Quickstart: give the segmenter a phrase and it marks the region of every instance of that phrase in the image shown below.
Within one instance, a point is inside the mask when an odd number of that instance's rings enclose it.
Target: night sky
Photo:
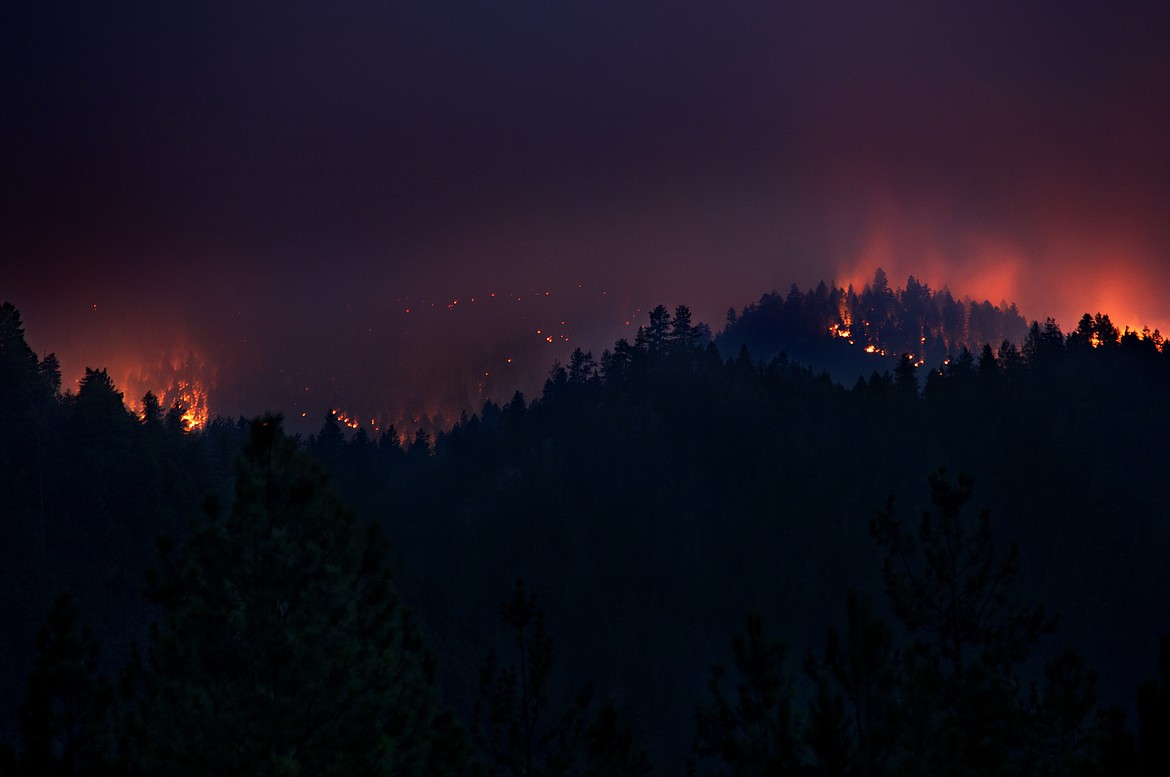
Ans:
[[[718,331],[728,306],[743,307],[764,292],[832,280],[862,285],[881,264],[897,287],[910,275],[961,295],[1017,302],[1027,319],[1055,316],[1067,332],[1083,312],[1107,311],[1118,324],[1170,326],[1170,3],[461,3],[355,5],[4,4],[0,24],[3,77],[0,297],[18,305],[34,350],[59,354],[70,386],[87,366],[108,367],[129,398],[178,369],[213,384],[212,409],[232,415],[279,408],[314,429],[330,406],[358,415],[445,410],[536,388],[552,361],[579,345],[595,353],[634,329],[652,305],[685,303]]]

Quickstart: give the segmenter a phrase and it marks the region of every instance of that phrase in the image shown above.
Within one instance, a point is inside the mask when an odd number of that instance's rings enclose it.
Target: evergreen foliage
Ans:
[[[359,523],[326,486],[326,476],[281,433],[279,416],[256,420],[237,468],[234,503],[226,515],[210,504],[206,520],[196,526],[177,559],[166,558],[151,588],[152,599],[163,609],[164,619],[151,633],[142,717],[141,769],[147,774],[432,774],[435,740],[434,664],[390,582],[377,526]]]
[[[737,634],[732,641],[735,670],[735,694],[729,697],[725,689],[726,668],[718,664],[712,668],[709,683],[710,700],[696,709],[694,751],[702,761],[715,764],[713,769],[701,773],[712,775],[733,775],[737,777],[761,777],[795,772],[801,762],[800,734],[792,703],[792,678],[785,668],[787,644],[768,635],[759,614],[751,614],[746,619],[742,634]]]
[[[79,609],[68,594],[62,594],[54,602],[38,635],[36,647],[36,662],[29,680],[28,693],[19,711],[24,745],[20,767],[24,775],[98,775],[106,773],[110,748],[113,689],[97,670],[99,646],[90,629],[80,624]]]
[[[817,657],[811,650],[805,664],[805,672],[814,684],[815,693],[809,704],[807,738],[812,760],[825,775],[875,775],[891,773],[897,758],[899,729],[904,723],[900,715],[897,690],[900,681],[897,655],[890,626],[875,614],[868,600],[856,591],[849,591],[846,601],[846,625],[843,637],[833,625],[828,630],[823,657]]]
[[[772,291],[738,313],[729,310],[726,327],[715,340],[722,353],[731,354],[743,345],[765,362],[784,352],[806,364],[831,371],[838,380],[849,382],[871,370],[875,356],[891,356],[882,366],[887,368],[909,353],[914,361],[936,363],[965,348],[974,350],[986,343],[1021,342],[1027,334],[1027,324],[1013,303],[955,299],[948,290],[934,291],[910,275],[903,289],[892,289],[885,271],[878,267],[872,280],[858,293],[852,288],[828,287],[823,283],[805,293],[793,284],[786,296]]]
[[[527,592],[522,580],[517,580],[512,596],[501,605],[501,619],[512,637],[515,663],[503,661],[493,648],[480,670],[479,695],[473,711],[473,736],[484,757],[475,767],[476,773],[540,777],[591,776],[634,777],[649,775],[654,770],[644,752],[636,744],[632,733],[613,703],[605,702],[591,719],[590,714],[592,689],[586,684],[562,710],[554,706],[553,679],[554,648],[552,639],[545,631],[545,614],[537,605],[536,595]]]
[[[581,348],[552,372],[541,396],[488,404],[441,433],[415,435],[412,445],[327,425],[304,445],[358,516],[377,522],[394,540],[386,547],[331,496],[295,441],[273,433],[271,450],[297,493],[288,513],[267,511],[252,426],[220,418],[198,432],[183,429],[180,410],[149,402],[141,420],[127,413],[108,374],[92,369],[76,393],[60,393],[60,366],[28,350],[17,311],[6,304],[0,316],[0,495],[0,698],[7,699],[0,764],[14,770],[25,755],[17,712],[36,664],[36,628],[59,591],[71,591],[102,645],[92,678],[122,674],[107,711],[112,763],[144,768],[227,741],[241,733],[256,769],[292,769],[327,749],[310,736],[297,746],[271,728],[301,725],[313,715],[299,703],[317,680],[287,668],[329,646],[361,672],[374,665],[380,639],[399,668],[398,700],[420,699],[418,717],[362,700],[371,720],[336,736],[378,729],[381,745],[360,750],[373,772],[398,757],[423,773],[466,772],[467,747],[454,717],[439,711],[422,632],[443,669],[443,698],[468,719],[481,699],[480,736],[491,738],[479,667],[499,628],[496,593],[523,575],[557,624],[556,673],[541,720],[551,726],[578,700],[555,693],[590,681],[604,704],[581,707],[566,774],[648,773],[650,753],[670,773],[691,748],[696,700],[716,698],[704,676],[747,610],[766,613],[793,654],[808,657],[801,675],[778,670],[798,769],[831,774],[901,774],[948,757],[961,768],[1049,773],[1161,773],[1166,669],[1134,692],[1159,661],[1156,646],[1170,601],[1170,512],[1161,487],[1170,464],[1170,354],[1159,332],[1121,332],[1100,313],[1066,336],[1052,319],[1014,336],[973,338],[1010,320],[1010,307],[969,304],[915,282],[898,291],[876,278],[867,290],[795,289],[734,317],[715,345],[682,307],[659,309],[633,342],[619,340],[597,360]],[[924,536],[917,524],[885,532],[907,553],[913,575],[882,581],[880,550],[866,536],[874,507],[890,492],[910,506],[932,504],[921,474],[940,466],[971,473],[997,522],[995,543],[981,522],[962,515],[971,485],[947,483]],[[282,601],[332,541],[336,558],[393,560],[396,584],[420,622],[411,623],[390,590],[379,605],[339,607],[346,566],[325,565],[288,616],[295,629],[277,630]],[[140,580],[159,532],[178,538],[153,587],[163,618],[137,666],[130,647],[161,612],[143,600]],[[811,333],[804,340],[782,336],[777,354],[727,339],[744,321]],[[866,368],[848,389],[801,363],[831,364],[844,348]],[[889,354],[882,358],[817,317],[847,311]],[[323,634],[316,604],[339,611],[351,637],[285,642],[277,634]],[[1003,592],[986,599],[996,618],[930,616],[980,590]],[[1035,640],[1048,618],[1016,602],[1040,602],[1063,615],[1061,628],[1050,640]],[[222,720],[200,713],[167,744],[161,734],[214,700],[232,713]],[[500,690],[517,653],[499,652],[490,686]],[[231,509],[187,522],[208,493]],[[964,557],[973,561],[947,600],[946,572]],[[283,669],[262,695],[255,680],[274,658]],[[708,749],[698,767],[729,770],[732,764]],[[364,602],[379,586],[363,582],[348,601]],[[239,484],[231,462],[246,447],[244,478]],[[254,547],[238,542],[237,529],[266,540]],[[737,689],[721,685],[724,702],[735,710]],[[969,556],[940,553],[960,538]],[[355,610],[393,615],[367,624]],[[902,334],[919,342],[918,350],[893,345]],[[844,622],[824,632],[844,600]]]

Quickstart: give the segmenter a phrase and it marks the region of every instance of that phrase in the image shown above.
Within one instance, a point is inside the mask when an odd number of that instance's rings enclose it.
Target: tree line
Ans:
[[[726,359],[684,307],[655,309],[633,344],[620,340],[597,361],[583,350],[552,370],[540,398],[485,406],[434,439],[345,435],[331,416],[308,441],[283,436],[275,419],[214,423],[198,434],[184,433],[161,408],[131,418],[106,375],[89,373],[76,394],[61,395],[51,362],[23,350],[18,313],[6,306],[3,385],[6,524],[6,578],[5,601],[34,601],[40,612],[6,612],[26,643],[9,648],[22,673],[4,697],[24,700],[11,765],[83,752],[106,769],[198,768],[214,756],[226,770],[535,773],[897,773],[949,763],[976,771],[1098,773],[1156,763],[1169,673],[1158,669],[1157,646],[1169,607],[1159,549],[1166,550],[1166,508],[1143,478],[1165,466],[1166,453],[1148,442],[1166,429],[1167,356],[1152,337],[1110,336],[1101,316],[1064,337],[1054,322],[1032,325],[1021,345],[957,352],[922,379],[914,358],[845,388],[781,355],[761,364],[745,347]],[[973,473],[1002,525],[958,520],[971,496],[971,480],[921,476],[939,464]],[[888,492],[933,509],[917,528],[903,528],[893,507],[876,510]],[[102,709],[89,745],[78,717],[61,729],[64,710]],[[63,701],[69,678],[83,677],[90,701]],[[994,618],[963,611],[982,591]],[[1042,599],[1065,616],[1055,634],[1049,612],[1029,603]],[[134,570],[155,570],[144,600]],[[357,716],[322,715],[329,698]],[[51,599],[71,588],[82,606]],[[964,557],[969,577],[945,576]],[[706,671],[722,655],[731,668]],[[156,550],[159,532],[175,539]]]

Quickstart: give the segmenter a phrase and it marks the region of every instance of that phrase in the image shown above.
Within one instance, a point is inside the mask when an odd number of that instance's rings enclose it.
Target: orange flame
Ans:
[[[204,428],[212,417],[209,395],[212,384],[213,370],[209,369],[205,361],[193,351],[189,351],[185,358],[174,355],[151,365],[141,364],[128,370],[123,382],[126,407],[140,417],[144,410],[142,399],[148,391],[154,394],[165,412],[177,404],[183,409],[181,417],[185,430],[196,431]]]

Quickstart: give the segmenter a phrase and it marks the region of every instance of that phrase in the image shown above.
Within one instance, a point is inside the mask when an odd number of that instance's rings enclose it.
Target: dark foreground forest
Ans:
[[[488,404],[438,436],[350,433],[331,415],[308,440],[284,434],[279,417],[214,421],[201,431],[185,430],[181,412],[146,397],[142,417],[131,415],[105,371],[89,371],[75,392],[63,392],[57,360],[30,351],[15,306],[0,309],[0,751],[0,772],[27,774],[481,774],[485,775],[818,774],[1165,774],[1170,761],[1170,356],[1159,333],[1119,332],[1106,315],[1086,316],[1066,335],[1054,321],[1026,326],[1013,307],[957,301],[914,284],[892,291],[880,275],[864,289],[792,290],[734,313],[714,341],[684,307],[655,309],[636,340],[553,367],[540,398]],[[805,363],[865,376],[842,385]]]

